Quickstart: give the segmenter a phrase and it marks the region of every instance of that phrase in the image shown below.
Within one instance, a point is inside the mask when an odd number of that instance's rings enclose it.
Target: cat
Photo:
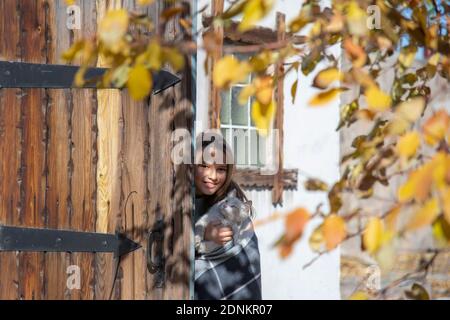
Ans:
[[[195,249],[200,254],[208,254],[223,246],[211,241],[204,240],[204,235],[206,227],[210,222],[216,221],[220,221],[223,226],[231,227],[233,234],[233,243],[236,244],[240,233],[243,222],[251,216],[252,201],[242,202],[236,195],[236,189],[230,191],[224,199],[215,204],[199,219],[195,225]]]

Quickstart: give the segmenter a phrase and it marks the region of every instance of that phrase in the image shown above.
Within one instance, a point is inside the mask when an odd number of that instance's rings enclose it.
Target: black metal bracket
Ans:
[[[129,239],[125,235],[118,233],[114,234],[94,233],[64,230],[31,228],[7,226],[0,225],[0,251],[22,251],[45,252],[113,252],[115,257],[119,257],[135,250],[142,246]]]
[[[155,275],[154,278],[155,287],[160,288],[164,286],[165,280],[165,269],[164,246],[164,233],[165,225],[163,220],[159,218],[156,222],[152,230],[149,232],[147,246],[147,267],[150,273]],[[156,247],[155,255],[153,255],[153,248],[154,244]]]
[[[79,68],[79,66],[45,64],[39,64],[20,62],[0,61],[0,88],[75,88],[73,82],[75,75]],[[152,93],[156,94],[180,82],[180,78],[165,70],[161,70],[158,72],[153,73],[153,84]],[[108,69],[106,68],[89,68],[85,75],[86,83],[83,88],[97,88],[96,84],[101,77]],[[115,88],[112,84],[109,88]]]

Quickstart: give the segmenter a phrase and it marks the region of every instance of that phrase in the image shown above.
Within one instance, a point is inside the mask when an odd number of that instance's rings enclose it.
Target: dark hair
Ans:
[[[195,165],[201,164],[205,162],[203,157],[205,149],[209,148],[213,148],[216,150],[222,150],[223,155],[222,159],[225,159],[225,163],[227,167],[226,179],[224,183],[213,195],[205,196],[207,208],[209,208],[226,197],[229,192],[236,189],[236,195],[243,203],[249,200],[242,189],[232,178],[235,168],[233,153],[230,147],[221,134],[212,129],[211,131],[199,133],[197,136],[196,142]],[[253,210],[251,210],[251,215],[253,215]]]

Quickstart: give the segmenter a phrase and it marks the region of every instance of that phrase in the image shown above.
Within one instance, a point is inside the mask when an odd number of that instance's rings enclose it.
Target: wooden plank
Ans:
[[[274,185],[274,175],[261,175],[258,169],[237,169],[233,176],[234,181],[239,184],[243,188],[249,190],[260,190],[273,189]],[[283,190],[296,190],[298,182],[298,169],[280,169],[281,177],[283,184]]]
[[[129,95],[124,92],[122,96],[124,131],[122,152],[123,153],[122,193],[126,198],[130,196],[127,206],[122,208],[122,214],[123,214],[121,230],[131,238],[145,247],[146,243],[147,229],[147,204],[146,200],[147,182],[147,165],[145,162],[146,157],[144,153],[146,148],[147,123],[148,107],[145,102],[137,102],[131,99]],[[146,299],[146,259],[144,250],[138,250],[122,258],[123,281],[122,292],[121,299]]]
[[[40,227],[45,226],[46,216],[45,198],[46,188],[46,149],[47,145],[46,136],[46,127],[45,123],[48,100],[44,89],[24,89],[21,104],[23,111],[23,147],[21,169],[24,173],[21,188],[24,197],[23,212],[20,218],[20,224],[27,226]],[[45,1],[32,1],[20,0],[18,4],[20,19],[20,47],[22,60],[26,62],[39,63],[45,63],[46,58],[45,27]],[[43,293],[43,271],[45,264],[45,253],[21,252],[19,256],[19,295],[21,299],[40,299]]]
[[[121,204],[124,199],[121,193],[121,172],[120,163],[121,141],[121,130],[119,121],[122,111],[121,106],[120,91],[113,89],[97,90],[97,101],[98,107],[97,121],[98,133],[97,142],[98,152],[97,173],[96,177],[97,181],[97,209],[96,232],[114,232],[120,224]],[[115,265],[111,254],[97,254],[95,263],[96,269],[96,278],[95,293],[96,299],[108,299],[113,284],[114,270]],[[101,1],[96,1],[97,23],[101,21],[108,9],[117,8],[121,7],[121,1],[114,0],[109,2]],[[121,287],[120,274],[115,287],[113,298],[117,300],[120,296]],[[99,59],[97,66],[102,67],[107,67],[103,60]]]
[[[49,100],[47,113],[48,137],[47,160],[47,191],[46,195],[47,215],[47,227],[58,229],[69,229],[69,200],[70,195],[69,172],[70,149],[69,132],[70,110],[69,104],[72,98],[70,90],[61,90],[49,89],[47,91]],[[60,57],[63,51],[70,47],[70,33],[65,24],[66,18],[66,7],[63,1],[49,1],[46,13],[46,30],[45,37],[48,44],[47,49],[47,62],[53,64],[60,63]],[[46,253],[44,274],[46,275],[44,282],[45,292],[44,299],[58,300],[70,298],[70,290],[66,287],[67,276],[66,271],[68,266],[66,262],[70,256],[66,253]]]
[[[223,37],[224,31],[222,26],[213,26],[213,32],[215,33],[218,40],[217,46],[212,54],[211,60],[209,65],[210,67],[209,75],[210,89],[209,118],[209,128],[220,128],[220,117],[221,103],[220,90],[214,86],[213,79],[213,69],[216,64],[222,56],[223,42]],[[212,12],[213,16],[217,16],[223,13],[224,5],[224,0],[213,0],[212,5]]]
[[[243,32],[238,31],[239,22],[235,21],[230,21],[232,22],[228,23],[224,30],[224,39],[245,44],[249,44],[258,45],[272,43],[277,42],[277,31],[271,28],[259,26],[256,26],[249,31]],[[286,38],[290,43],[298,45],[305,44],[306,40],[306,37],[301,35],[294,35],[290,33],[286,33]],[[212,16],[202,16],[202,23],[203,27],[208,28],[210,27],[214,17]]]
[[[21,202],[20,191],[21,175],[20,166],[22,146],[21,141],[21,110],[20,101],[16,95],[21,93],[21,90],[11,89],[0,89],[0,204],[0,223],[11,225],[18,224],[19,215],[21,211]],[[16,45],[19,41],[19,19],[16,9],[17,4],[15,0],[8,0],[4,1],[0,1],[0,40],[0,59],[16,59],[18,54]],[[19,297],[18,290],[18,280],[17,257],[15,252],[0,252],[0,264],[1,268],[0,277],[0,299],[16,299]]]
[[[278,155],[278,171],[274,177],[274,187],[272,191],[272,201],[273,205],[282,205],[283,199],[283,151],[283,131],[284,103],[284,70],[283,61],[279,61],[276,65],[276,102],[277,106],[275,118],[274,128],[278,130],[279,136],[279,146],[277,151]],[[277,30],[277,41],[283,41],[286,39],[286,27],[285,16],[283,13],[277,12],[276,16]]]
[[[149,111],[149,143],[148,188],[151,192],[149,202],[149,217],[150,229],[160,219],[164,219],[166,224],[172,222],[165,219],[171,216],[171,205],[170,203],[172,187],[172,166],[169,160],[171,148],[170,133],[172,129],[171,120],[173,116],[173,106],[170,99],[172,98],[171,93],[167,90],[157,95],[152,96]],[[147,292],[150,299],[162,299],[167,297],[164,294],[167,288],[155,288],[155,274],[148,274]],[[163,245],[167,249],[167,242]],[[167,241],[167,234],[164,239]]]
[[[96,175],[97,147],[97,102],[96,89],[73,89],[72,94],[71,135],[71,158],[72,170],[70,183],[71,195],[70,229],[84,231],[95,231],[96,203],[97,194]],[[72,253],[71,264],[79,266],[81,274],[81,285],[80,290],[71,290],[71,299],[93,299],[95,295],[94,285],[95,273],[95,255],[91,253]],[[94,36],[96,29],[96,7],[93,1],[84,1],[79,3],[81,10],[81,17],[82,21],[80,30],[74,30],[73,41]],[[81,61],[75,61],[78,65]]]
[[[167,281],[170,286],[170,290],[167,290],[166,295],[167,299],[190,299],[192,293],[190,292],[191,276],[191,264],[194,260],[194,253],[191,238],[192,225],[193,195],[193,174],[192,167],[185,164],[177,164],[172,163],[173,178],[171,200],[172,206],[169,217],[165,220],[170,222],[166,238],[167,244],[166,248],[168,257],[166,269]],[[192,137],[193,119],[193,102],[194,96],[193,92],[192,71],[191,61],[189,58],[185,60],[185,68],[180,75],[182,82],[171,89],[170,90],[173,97],[173,130],[187,130]],[[176,18],[170,26],[171,36],[176,38],[183,31],[178,28],[178,22]],[[171,150],[173,150],[174,145],[177,141],[172,141]],[[191,155],[193,152],[191,144]],[[219,8],[222,4],[218,4]]]

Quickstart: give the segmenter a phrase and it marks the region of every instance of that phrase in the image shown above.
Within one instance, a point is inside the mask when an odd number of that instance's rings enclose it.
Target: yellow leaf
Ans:
[[[252,84],[245,86],[241,91],[238,97],[238,101],[239,105],[245,106],[247,104],[248,100],[251,96],[255,94],[256,89],[254,85]]]
[[[251,70],[250,65],[246,62],[239,62],[235,57],[228,55],[219,60],[214,67],[213,76],[213,80],[216,87],[222,88],[226,88],[230,85],[237,82],[244,81],[247,77]]]
[[[298,78],[297,81],[296,79],[291,87],[291,91],[292,103],[293,105],[295,102],[295,100],[297,92],[298,82]]]
[[[339,69],[335,68],[328,68],[319,72],[316,76],[313,82],[313,85],[318,88],[323,89],[327,88],[329,85],[336,81],[340,81],[343,79],[343,75]]]
[[[411,66],[414,61],[416,54],[416,50],[410,50],[406,51],[402,51],[400,54],[398,59],[399,61],[403,66],[403,67],[408,68]]]
[[[448,114],[445,110],[440,110],[425,122],[422,128],[424,133],[425,142],[430,145],[434,145],[440,141],[444,138],[449,128],[450,122],[450,118]]]
[[[153,0],[139,0],[137,1],[138,5],[143,6],[149,5],[153,3],[155,1]]]
[[[149,44],[145,52],[139,55],[136,59],[136,64],[142,64],[147,66],[150,70],[154,70],[156,71],[160,70],[163,62],[162,59],[162,49],[160,45],[157,41],[153,39]]]
[[[420,144],[420,139],[419,134],[415,131],[413,131],[401,136],[397,144],[397,154],[401,157],[408,159],[416,154],[418,148]]]
[[[311,178],[307,180],[306,180],[304,184],[305,189],[309,191],[328,191],[328,184],[318,179],[315,179]]]
[[[337,214],[333,214],[325,218],[323,225],[323,233],[325,240],[327,250],[332,250],[338,246],[345,238],[347,234],[346,229],[345,221],[341,217],[336,215]]]
[[[406,227],[407,230],[412,230],[420,228],[431,224],[436,218],[439,214],[440,209],[438,202],[436,198],[432,198],[425,203],[424,206],[417,211],[409,222]]]
[[[440,216],[433,224],[433,227],[432,232],[434,237],[437,241],[439,243],[437,243],[440,247],[444,247],[450,245],[450,223],[447,222],[444,217]]]
[[[450,224],[450,187],[446,187],[442,192],[443,208],[444,213],[444,217],[448,224]]]
[[[150,72],[142,65],[140,64],[135,66],[130,70],[127,85],[127,87],[132,98],[136,100],[140,100],[149,95],[150,91],[152,87],[152,78]]]
[[[347,18],[346,21],[349,31],[352,35],[361,36],[365,35],[368,30],[366,20],[367,22],[367,13],[360,7],[356,1],[350,1],[347,5],[346,10],[346,14]]]
[[[421,167],[417,169],[410,173],[408,179],[398,190],[398,200],[402,203],[407,202],[414,198],[416,201],[421,202],[425,200],[428,196],[432,185],[433,177],[432,175],[434,163],[430,161]]]
[[[162,53],[165,60],[170,63],[170,64],[175,71],[179,71],[180,70],[184,67],[184,63],[185,63],[184,57],[177,49],[173,48],[163,48],[163,53]]]
[[[369,295],[368,297],[367,293],[360,291],[358,291],[354,293],[349,297],[349,300],[367,300],[369,299]]]
[[[85,45],[85,41],[83,40],[78,40],[67,50],[62,54],[62,59],[66,60],[64,61],[70,62],[74,60],[80,53],[80,51],[82,51]]]
[[[275,114],[276,108],[276,104],[273,99],[268,105],[264,105],[260,104],[256,99],[252,104],[251,113],[252,119],[256,126],[260,135],[267,136],[272,120]]]
[[[363,243],[365,250],[372,254],[376,252],[380,247],[381,245],[384,228],[383,222],[377,217],[372,217],[367,224],[365,230],[363,234]]]
[[[315,229],[312,233],[309,240],[309,244],[311,249],[315,252],[322,252],[324,247],[325,241],[323,233],[323,224],[322,224],[315,228]]]
[[[310,106],[320,106],[325,105],[333,100],[338,96],[340,92],[344,91],[344,89],[340,88],[334,88],[327,91],[319,93],[310,100],[309,103]]]
[[[384,111],[390,108],[391,104],[391,99],[389,95],[385,93],[376,86],[371,86],[366,90],[365,94],[367,102],[368,108],[369,109],[375,111]]]
[[[397,224],[399,215],[402,207],[399,205],[395,205],[397,206],[392,207],[386,215],[385,218],[386,230],[393,233],[397,231]]]
[[[429,58],[428,63],[429,64],[434,66],[438,66],[437,65],[439,62],[441,56],[440,53],[435,53],[434,55]]]
[[[118,9],[107,12],[105,17],[100,21],[98,32],[100,39],[107,48],[113,52],[117,52],[118,50],[120,41],[127,31],[129,20],[128,14],[126,10],[122,9]]]
[[[259,77],[255,79],[254,83],[256,91],[256,99],[263,105],[267,105],[271,102],[273,93],[273,81],[272,77],[268,76],[262,76],[264,77]]]
[[[395,111],[396,115],[401,117],[405,119],[410,122],[414,122],[419,119],[422,113],[425,106],[425,99],[422,97],[415,97],[407,101],[403,102],[396,106]]]
[[[243,11],[243,17],[238,27],[239,32],[244,32],[250,29],[271,10],[274,2],[273,0],[248,0]]]
[[[389,123],[388,130],[389,134],[393,135],[397,135],[405,133],[412,123],[418,120],[422,113],[425,106],[425,99],[422,97],[415,97],[407,101],[402,102],[395,107],[395,115],[393,120]]]

